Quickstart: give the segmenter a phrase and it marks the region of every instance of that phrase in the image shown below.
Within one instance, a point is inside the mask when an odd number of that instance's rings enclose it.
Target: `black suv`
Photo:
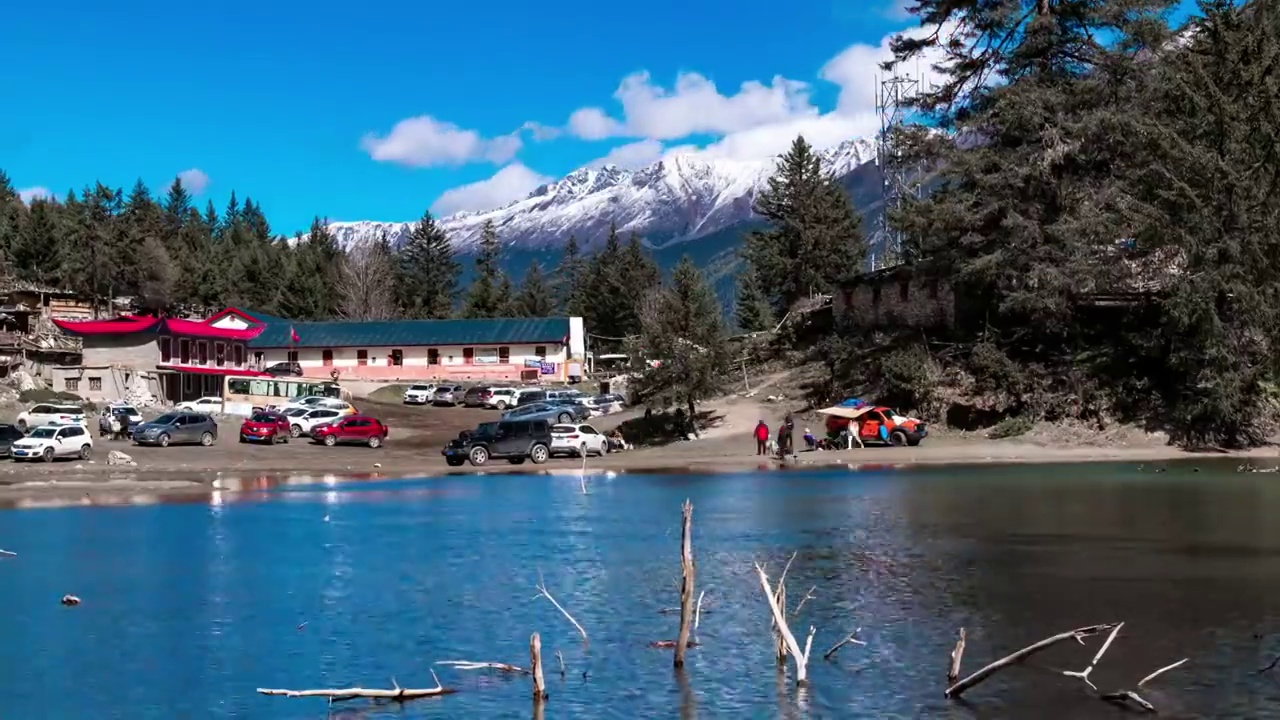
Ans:
[[[512,464],[522,464],[527,458],[535,464],[543,464],[549,459],[552,440],[549,423],[545,420],[505,420],[498,422],[483,423],[474,431],[463,431],[456,440],[451,441],[442,451],[448,465],[457,467],[468,461],[475,466],[485,465],[490,459],[505,459]]]

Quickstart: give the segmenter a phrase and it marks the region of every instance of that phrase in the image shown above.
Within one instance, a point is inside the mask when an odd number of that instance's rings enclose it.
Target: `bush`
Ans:
[[[1031,431],[1034,427],[1034,421],[1028,416],[1015,416],[1005,418],[989,431],[988,438],[995,440],[1017,437],[1025,434]]]

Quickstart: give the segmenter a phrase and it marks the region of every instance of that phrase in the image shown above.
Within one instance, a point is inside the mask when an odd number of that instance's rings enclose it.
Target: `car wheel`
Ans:
[[[290,433],[293,438],[297,438],[301,436],[302,432],[301,428],[298,424],[293,424],[290,429]]]
[[[206,432],[201,435],[200,442],[201,445],[207,447],[213,445],[214,439],[212,433]]]
[[[530,458],[534,464],[543,464],[549,459],[550,455],[548,447],[545,445],[540,443],[534,445],[530,451]]]
[[[890,444],[894,446],[904,446],[908,444],[907,437],[905,433],[899,430],[895,430],[890,435]]]
[[[79,455],[80,459],[84,460],[88,460],[90,457],[92,452],[92,448],[90,444],[85,444],[80,448]]]
[[[170,440],[170,436],[166,433],[160,435],[157,439],[157,444],[162,447],[168,447]]]
[[[45,448],[42,453],[42,458],[44,462],[53,462],[54,458],[54,452],[52,448]]]
[[[368,447],[375,449],[381,447],[382,441],[381,437],[377,436],[373,436],[368,439]]]
[[[326,435],[323,440],[324,445],[331,447],[336,445],[337,441],[336,436],[332,435]]]
[[[572,415],[568,413],[561,413],[557,418],[557,422],[561,424],[566,424],[570,423],[573,419]]]
[[[489,453],[485,447],[476,447],[471,450],[469,457],[470,461],[473,466],[481,466],[488,462],[489,457]]]

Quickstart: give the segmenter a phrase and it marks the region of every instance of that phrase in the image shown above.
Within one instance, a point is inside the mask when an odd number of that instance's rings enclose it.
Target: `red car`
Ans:
[[[310,434],[314,440],[327,446],[333,446],[341,442],[366,444],[372,448],[379,448],[387,437],[389,428],[379,420],[365,415],[349,415],[329,423],[313,427]]]
[[[286,416],[277,412],[256,412],[243,422],[240,431],[240,442],[269,442],[274,443],[281,442],[288,443],[290,436],[290,422]]]

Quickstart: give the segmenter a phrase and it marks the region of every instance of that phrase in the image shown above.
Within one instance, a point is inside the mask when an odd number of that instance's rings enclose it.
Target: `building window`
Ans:
[[[439,350],[434,348],[428,349],[428,365],[439,365],[441,361]]]
[[[540,360],[545,360],[547,353],[545,346],[536,346],[534,353]]]
[[[233,346],[233,360],[235,365],[239,367],[244,365],[244,356],[245,350],[242,345],[237,344]]]
[[[510,364],[510,348],[506,346],[501,346],[498,350],[498,360],[500,364]]]
[[[225,365],[225,344],[218,341],[215,345],[215,362],[216,366],[221,367]]]
[[[909,280],[901,280],[899,283],[899,297],[900,301],[905,302],[909,299]]]
[[[102,377],[89,377],[88,379],[90,391],[102,391]]]
[[[293,350],[287,352],[287,361],[291,363],[299,363],[299,351]],[[261,356],[261,354],[258,355]]]
[[[473,364],[475,359],[475,348],[463,348],[463,364]]]
[[[881,300],[881,291],[882,289],[880,285],[875,285],[872,290],[872,304],[873,308],[878,308],[880,304]]]
[[[399,349],[393,349],[391,353],[391,364],[395,366],[403,366],[404,363],[403,350]]]
[[[79,388],[79,378],[68,377],[64,379],[65,390],[69,392],[77,392]]]
[[[178,341],[179,355],[179,364],[190,364],[190,342],[186,339],[181,339]]]
[[[196,341],[197,357],[197,364],[202,365],[207,365],[209,358],[209,350],[207,341]]]
[[[474,363],[490,364],[499,362],[500,356],[498,348],[494,347],[482,347],[475,350]]]
[[[322,365],[327,367],[333,365],[334,356],[332,349],[324,349],[322,352]]]
[[[364,366],[368,365],[368,351],[362,349],[357,351],[357,366]]]
[[[159,340],[159,344],[161,359],[161,363],[170,363],[172,355],[172,339],[168,337],[161,337]]]

